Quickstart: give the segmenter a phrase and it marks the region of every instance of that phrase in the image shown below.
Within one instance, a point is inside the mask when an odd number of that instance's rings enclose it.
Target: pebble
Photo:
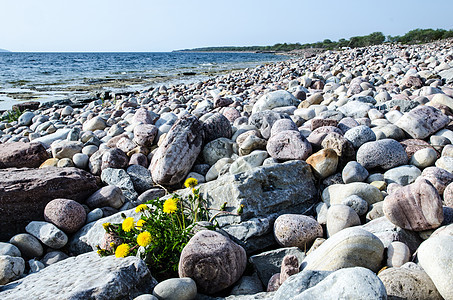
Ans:
[[[348,206],[341,204],[332,205],[328,210],[327,215],[327,236],[329,237],[342,230],[349,227],[355,226],[361,224],[360,219],[358,215],[355,210]]]
[[[368,204],[365,200],[360,197],[356,195],[352,195],[350,196],[345,198],[341,203],[342,204],[351,207],[360,217],[368,212]]]
[[[369,173],[362,165],[355,161],[351,161],[346,164],[342,171],[342,178],[344,183],[361,182],[365,181],[369,174]]]
[[[305,249],[318,237],[323,237],[323,230],[320,224],[313,218],[305,215],[289,214],[283,214],[277,218],[274,224],[274,237],[279,244],[284,247],[297,247],[301,249]]]
[[[387,170],[397,166],[407,164],[408,160],[408,157],[404,149],[401,144],[396,141],[392,139],[384,139],[373,142],[369,142],[362,145],[357,151],[357,162],[367,169],[379,167],[385,170]]]
[[[417,167],[421,169],[423,169],[427,167],[433,166],[437,159],[437,155],[436,151],[432,148],[425,148],[419,150],[415,152],[411,158],[410,163]]]
[[[401,242],[397,241],[391,243],[388,247],[387,252],[387,266],[392,267],[400,267],[409,261],[410,261],[411,255],[410,250],[407,245]]]
[[[47,222],[51,222],[66,233],[74,233],[84,225],[86,220],[86,214],[85,210],[82,205],[75,201],[68,199],[54,199],[47,204],[44,210],[44,218]]]
[[[11,238],[9,242],[18,248],[20,252],[25,259],[40,257],[43,255],[44,251],[42,246],[38,239],[30,234],[26,233],[22,233],[16,235]]]
[[[186,278],[173,278],[165,280],[156,285],[153,290],[153,295],[159,299],[164,300],[190,300],[194,299],[197,295],[197,287],[195,281],[191,278],[184,277]]]
[[[94,208],[108,206],[115,208],[119,208],[125,203],[125,198],[122,191],[119,187],[112,185],[108,185],[98,190],[94,193],[86,200],[86,204],[91,208]]]
[[[68,238],[66,234],[51,223],[39,221],[32,221],[26,226],[25,230],[30,234],[34,236],[41,241],[45,245],[54,249],[59,249],[65,246],[68,241]]]
[[[345,132],[344,136],[347,140],[351,142],[353,146],[357,149],[362,145],[367,142],[376,141],[376,137],[375,133],[367,126],[361,125],[352,128]]]

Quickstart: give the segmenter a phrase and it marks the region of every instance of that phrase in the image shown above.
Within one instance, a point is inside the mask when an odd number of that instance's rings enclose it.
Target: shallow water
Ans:
[[[118,91],[133,91],[148,88],[166,82],[191,82],[203,80],[215,74],[235,69],[242,69],[259,65],[268,62],[280,61],[287,58],[271,54],[255,53],[182,53],[178,52],[158,53],[152,53],[0,53],[0,109],[6,109],[18,101],[30,100],[45,101],[88,97],[90,92],[99,90]]]

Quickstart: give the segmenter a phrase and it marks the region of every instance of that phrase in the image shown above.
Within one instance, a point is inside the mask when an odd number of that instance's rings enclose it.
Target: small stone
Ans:
[[[101,207],[108,206],[115,208],[119,208],[125,203],[125,198],[121,189],[113,185],[108,185],[98,190],[93,194],[86,200],[86,204],[91,208]]]
[[[32,221],[25,228],[28,233],[31,234],[37,238],[44,244],[49,247],[56,249],[59,249],[65,246],[68,241],[68,238],[66,234],[51,223],[39,221]]]
[[[104,152],[102,156],[102,161],[101,170],[104,170],[108,168],[122,169],[127,167],[129,159],[125,153],[121,150],[117,148],[113,148],[115,149],[110,149]]]
[[[74,164],[77,168],[83,169],[87,169],[89,160],[89,156],[85,154],[81,153],[76,153],[72,158],[72,160]]]
[[[86,222],[87,224],[98,220],[102,218],[103,217],[103,213],[102,209],[98,208],[95,208],[87,214],[86,218]]]
[[[60,251],[53,251],[49,252],[40,260],[46,267],[52,264],[56,263],[65,259],[68,258],[68,255]]]
[[[431,182],[437,190],[441,196],[444,192],[445,188],[452,182],[453,182],[453,174],[441,168],[435,167],[429,167],[424,169],[421,175],[424,178]]]
[[[401,242],[397,241],[391,243],[388,247],[387,254],[387,266],[392,267],[400,267],[410,260],[411,256],[410,250],[407,245]]]
[[[84,225],[86,220],[86,214],[85,210],[82,205],[75,201],[67,199],[54,199],[47,204],[44,210],[44,219],[48,222],[52,223],[62,230],[67,233],[74,233]]]
[[[104,130],[107,126],[106,122],[101,117],[97,116],[93,118],[84,122],[83,125],[83,131],[87,131]]]
[[[6,255],[9,256],[17,257],[21,257],[21,253],[19,249],[15,246],[13,244],[9,243],[0,242],[0,256]]]
[[[139,193],[141,193],[152,188],[153,186],[153,181],[151,176],[151,172],[146,168],[142,166],[138,165],[132,165],[127,168],[126,172],[130,177],[133,183],[134,187],[135,190]]]
[[[362,145],[367,142],[376,141],[376,137],[375,133],[367,126],[361,125],[357,126],[350,129],[344,134],[344,138],[351,142],[353,146],[357,149]]]
[[[369,184],[361,182],[353,182],[355,183],[343,184],[334,184],[329,186],[323,190],[322,195],[322,201],[329,205],[340,204],[346,198],[352,195],[356,195],[360,197],[366,201],[370,205],[383,200],[383,196],[379,189]]]
[[[274,224],[274,237],[279,244],[285,247],[297,247],[301,249],[305,249],[318,237],[323,237],[323,231],[321,225],[316,220],[309,216],[293,214],[283,214],[277,218]]]
[[[165,280],[161,282],[155,286],[153,291],[153,295],[159,299],[164,300],[190,300],[194,299],[197,295],[197,288],[196,284],[194,280],[186,277],[187,278],[173,278]]]
[[[443,169],[451,173],[453,173],[453,157],[443,156],[444,157],[440,157],[435,163],[435,166],[439,168]]]
[[[401,144],[396,141],[392,139],[384,139],[373,142],[369,142],[364,144],[358,149],[357,154],[357,162],[367,169],[379,167],[386,170],[401,165],[407,164],[408,160],[408,157]]]
[[[11,238],[9,242],[18,248],[25,259],[28,259],[42,256],[44,251],[42,246],[38,239],[37,239],[33,236],[30,234],[26,233],[22,233],[16,235]]]
[[[304,160],[308,158],[312,152],[312,148],[310,144],[298,131],[290,130],[285,130],[277,133],[269,138],[266,148],[271,157],[280,160],[292,160],[296,159],[300,160]]]
[[[388,170],[384,174],[385,181],[387,184],[396,183],[400,185],[405,186],[414,182],[420,176],[422,172],[415,166],[411,165],[405,165],[397,167]]]
[[[360,197],[356,195],[352,195],[350,196],[345,198],[341,203],[342,204],[350,207],[360,216],[361,216],[367,213],[368,209],[368,204],[365,200]]]
[[[362,165],[355,161],[349,161],[343,169],[342,174],[342,178],[344,183],[361,182],[365,181],[369,174],[368,172]]]
[[[437,158],[437,154],[435,150],[431,148],[425,148],[419,150],[415,152],[410,161],[410,163],[414,165],[419,168],[423,169],[427,167],[433,166]]]
[[[19,257],[15,257],[4,255],[0,255],[0,285],[4,285],[20,277],[24,273],[25,267],[25,262],[23,258]]]
[[[342,230],[349,227],[355,226],[361,224],[360,219],[357,213],[351,207],[340,204],[332,205],[329,209],[327,215],[327,236],[329,237]]]
[[[311,155],[311,156],[306,159],[306,161],[313,168],[315,176],[316,176],[322,179],[327,177],[335,173],[338,165],[338,157],[336,153],[333,149],[323,149]]]
[[[62,159],[63,158],[68,158],[72,159],[72,158],[76,153],[80,153],[82,151],[83,145],[81,142],[76,141],[72,141],[62,140],[63,141],[59,141],[52,143],[51,147],[52,151],[52,154],[54,158]]]

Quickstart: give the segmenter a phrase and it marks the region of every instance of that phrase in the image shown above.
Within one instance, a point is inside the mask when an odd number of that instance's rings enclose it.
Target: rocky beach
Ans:
[[[0,299],[200,299],[204,300],[299,299],[453,299],[453,39],[418,45],[386,44],[338,51],[331,50],[217,76],[201,82],[165,85],[132,94],[111,94],[84,106],[58,101],[44,105],[34,101],[14,105],[21,116],[0,122]],[[172,192],[184,196],[190,191],[182,185],[189,178],[197,179],[200,196],[206,201],[214,225],[196,231],[181,253],[177,277],[158,281],[143,259],[132,257],[98,256],[97,245],[109,245],[104,224],[121,223],[124,218],[140,219],[138,206],[156,198],[171,199]]]

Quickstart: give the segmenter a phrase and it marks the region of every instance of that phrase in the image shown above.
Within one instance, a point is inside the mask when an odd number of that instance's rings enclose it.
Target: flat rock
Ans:
[[[25,231],[25,226],[31,221],[38,221],[44,219],[44,207],[52,200],[58,198],[70,199],[79,202],[84,202],[92,193],[98,189],[95,177],[85,171],[75,168],[70,167],[62,169],[51,167],[40,169],[8,169],[0,170],[0,213],[3,217],[0,220],[0,225],[2,229],[0,232],[0,240],[4,240],[8,239],[14,235]]]
[[[427,179],[419,178],[412,184],[399,189],[387,196],[384,201],[383,210],[386,217],[394,224],[402,228],[415,231],[422,231],[439,227],[443,220],[442,201],[435,187]]]
[[[439,110],[433,107],[429,106],[419,106],[404,114],[395,124],[397,126],[401,128],[413,138],[418,139],[424,139],[432,134],[445,127],[449,122],[449,118]]]
[[[54,299],[56,294],[60,299],[103,299],[107,300],[114,299],[118,300],[123,299],[131,299],[143,293],[151,292],[154,287],[157,283],[150,273],[145,263],[136,257],[118,258],[111,256],[100,258],[95,251],[75,257],[71,257],[60,262],[49,266],[37,273],[32,274],[15,282],[0,287],[0,298],[5,299]]]
[[[44,146],[39,143],[32,143],[14,142],[12,143],[0,144],[0,169],[13,167],[20,168],[24,167],[31,168],[35,168],[39,167],[42,163],[50,157],[46,150]]]

